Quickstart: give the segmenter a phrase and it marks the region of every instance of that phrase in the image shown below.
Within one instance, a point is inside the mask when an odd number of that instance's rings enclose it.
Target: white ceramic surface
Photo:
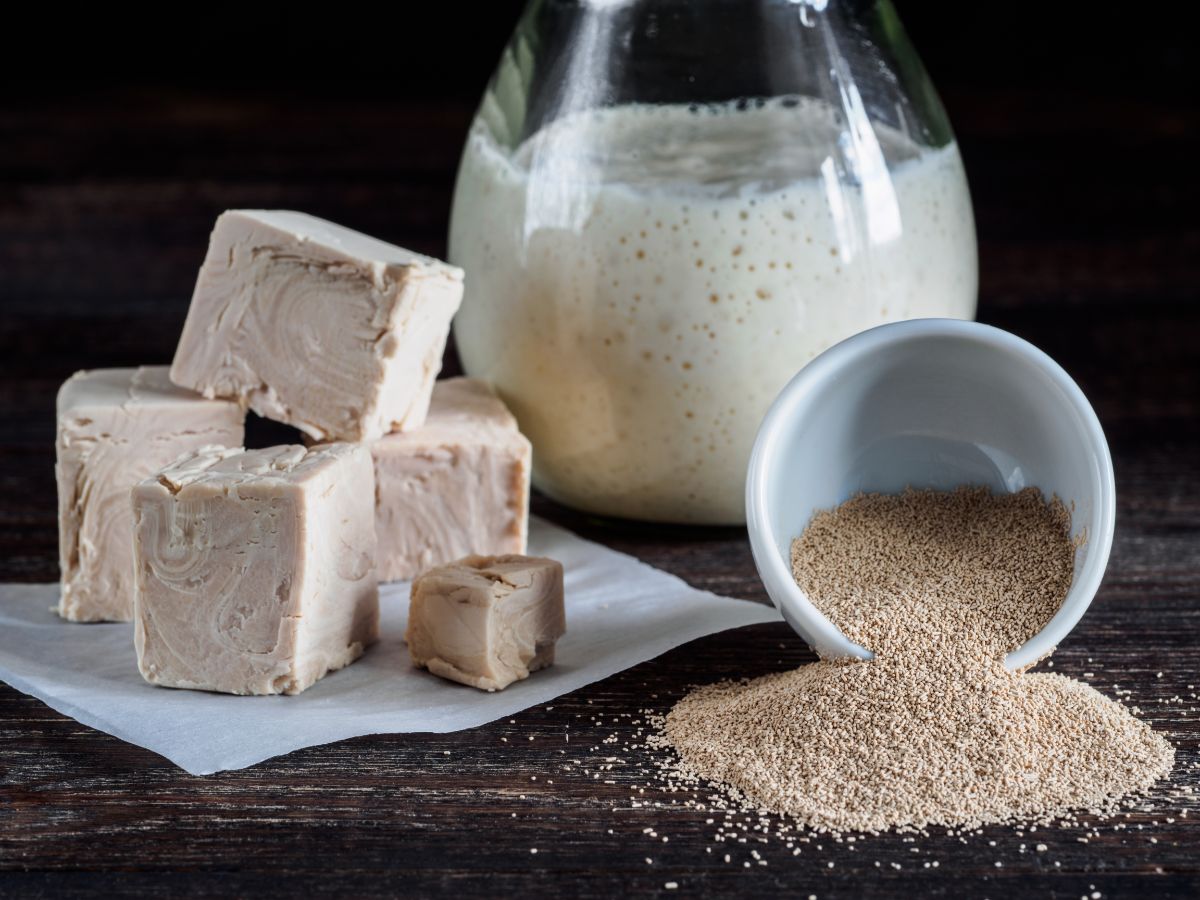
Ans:
[[[774,402],[760,426],[749,464],[746,501],[749,534],[755,562],[771,599],[792,627],[821,655],[870,657],[869,651],[851,642],[813,606],[791,576],[790,545],[817,510],[834,507],[858,492],[898,493],[906,487],[948,489],[963,484],[987,485],[994,491],[1014,492],[1030,485],[1063,499],[1072,511],[1072,535],[1085,531],[1087,539],[1076,552],[1073,584],[1062,606],[1045,628],[1004,660],[1010,669],[1022,669],[1051,652],[1081,618],[1100,585],[1110,552],[1115,520],[1115,486],[1110,454],[1100,425],[1084,394],[1059,365],[1028,342],[988,325],[950,319],[919,319],[881,326],[861,333],[830,348],[793,377]]]

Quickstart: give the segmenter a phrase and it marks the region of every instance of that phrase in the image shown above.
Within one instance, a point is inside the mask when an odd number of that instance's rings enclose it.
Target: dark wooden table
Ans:
[[[998,827],[966,839],[878,837],[791,854],[779,844],[710,844],[714,826],[652,786],[634,808],[642,761],[628,752],[603,778],[564,769],[564,731],[580,749],[634,733],[627,715],[648,708],[662,712],[694,682],[780,670],[813,657],[782,624],[705,638],[637,668],[500,723],[455,734],[376,736],[303,751],[238,772],[191,778],[153,754],[77,724],[0,685],[0,895],[79,894],[514,894],[609,895],[628,892],[743,895],[912,896],[1197,896],[1200,892],[1200,812],[1184,818],[1168,807],[1081,843],[1079,830],[1044,829],[1035,840]],[[250,93],[122,91],[45,103],[11,101],[0,110],[0,580],[49,581],[57,578],[53,454],[55,390],[75,368],[168,361],[212,220],[226,206],[298,207],[428,253],[443,253],[449,190],[471,106],[364,99],[286,99]],[[1019,89],[947,96],[964,150],[977,204],[982,262],[980,318],[1027,337],[1063,363],[1091,397],[1111,440],[1120,492],[1118,531],[1108,575],[1092,609],[1054,658],[1057,671],[1132,690],[1130,700],[1179,746],[1175,783],[1200,785],[1200,727],[1192,685],[1200,681],[1200,241],[1198,182],[1186,176],[1200,155],[1200,118],[1189,105]],[[712,591],[765,602],[742,529],[693,530],[599,523],[537,501],[537,511]]]

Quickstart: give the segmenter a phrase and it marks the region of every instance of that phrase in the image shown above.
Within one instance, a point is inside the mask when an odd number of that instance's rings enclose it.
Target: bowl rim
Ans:
[[[855,360],[890,346],[931,337],[943,337],[979,343],[1011,353],[1035,367],[1053,381],[1078,417],[1093,455],[1100,492],[1096,498],[1098,528],[1087,536],[1090,545],[1083,564],[1076,569],[1070,589],[1060,608],[1043,629],[1005,657],[1005,665],[1011,670],[1022,670],[1049,655],[1078,622],[1091,603],[1100,586],[1110,556],[1115,526],[1116,502],[1115,478],[1110,451],[1096,413],[1075,381],[1048,354],[1022,338],[991,325],[959,319],[923,318],[885,324],[860,332],[830,347],[796,373],[778,394],[763,419],[752,448],[746,482],[747,526],[753,559],[771,601],[808,643],[822,655],[872,658],[870,651],[849,640],[818,610],[792,578],[790,563],[781,557],[770,520],[771,500],[767,474],[781,444],[783,435],[794,424],[797,408],[824,388]]]

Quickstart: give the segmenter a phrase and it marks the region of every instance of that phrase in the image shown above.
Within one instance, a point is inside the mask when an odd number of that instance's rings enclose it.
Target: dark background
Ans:
[[[433,254],[443,252],[450,190],[466,126],[522,3],[492,2],[339,6],[345,13],[270,15],[246,9],[191,17],[166,27],[94,14],[43,37],[50,21],[13,30],[0,102],[0,302],[23,321],[26,339],[56,313],[101,316],[119,308],[156,318],[168,336],[180,322],[212,219],[227,206],[294,206]],[[1037,5],[898,3],[905,25],[943,97],[963,149],[976,201],[983,267],[982,304],[1003,303],[1033,266],[1053,266],[1052,301],[1079,300],[1092,288],[1136,294],[1141,268],[1155,268],[1178,296],[1192,295],[1200,230],[1196,223],[1197,71],[1194,33],[1157,8],[1152,16],[1127,5],[1051,3]],[[116,355],[92,362],[137,362],[151,346],[161,359],[172,349],[146,320],[135,357]],[[1099,240],[1117,252],[1080,259],[1078,242]],[[1017,249],[1033,238],[1045,248],[1036,259]],[[37,364],[36,345],[19,364]],[[1137,250],[1136,265],[1114,265]]]
[[[493,2],[278,8],[171,6],[130,14],[117,9],[5,11],[0,77],[0,581],[51,581],[58,577],[52,455],[56,388],[76,368],[169,362],[214,217],[228,207],[298,208],[426,253],[443,254],[452,183],[465,130],[521,4]],[[1049,830],[1047,854],[1026,853],[1011,829],[993,828],[969,840],[929,839],[918,856],[896,835],[872,839],[861,854],[831,844],[815,859],[764,847],[771,866],[745,871],[704,853],[712,829],[687,810],[622,808],[643,777],[617,767],[614,786],[559,771],[558,735],[598,746],[613,731],[632,736],[618,717],[651,704],[661,713],[694,682],[775,671],[813,658],[782,624],[719,634],[506,721],[452,735],[375,736],[299,752],[241,772],[191,779],[154,755],[81,726],[0,685],[0,893],[101,894],[457,893],[463,897],[570,892],[577,896],[657,891],[672,877],[684,894],[863,896],[1198,896],[1200,814],[1166,823],[1159,812],[1134,816],[1128,832]],[[946,105],[964,154],[976,210],[981,266],[979,318],[1029,338],[1063,364],[1091,399],[1111,441],[1119,491],[1117,535],[1105,584],[1088,614],[1055,656],[1055,671],[1133,690],[1127,699],[1180,748],[1175,783],[1200,787],[1194,688],[1200,663],[1200,199],[1195,172],[1200,153],[1196,40],[1177,4],[943,4],[900,0],[898,9]],[[686,530],[600,524],[535,499],[535,510],[714,592],[765,602],[741,529]],[[644,838],[650,825],[672,836],[670,845]]]

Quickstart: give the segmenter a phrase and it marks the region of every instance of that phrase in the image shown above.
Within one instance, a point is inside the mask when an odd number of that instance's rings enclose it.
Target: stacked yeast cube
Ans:
[[[469,554],[522,554],[527,532],[530,448],[509,411],[484,382],[463,378],[435,383],[452,318],[461,300],[463,275],[459,269],[294,211],[230,211],[218,218],[172,366],[77,372],[59,393],[57,454],[62,582],[61,616],[75,621],[134,620],[139,669],[154,684],[241,693],[295,693],[358,657],[378,636],[378,580],[405,579]],[[561,567],[556,595],[543,576],[551,562],[506,556],[524,575],[523,596],[559,609],[526,639],[528,659],[498,680],[491,669],[476,677],[477,664],[456,656],[466,682],[499,688],[545,663],[561,630]],[[302,430],[314,445],[242,450],[245,408]],[[470,581],[491,562],[459,563],[459,581]],[[432,659],[427,628],[414,622]]]

